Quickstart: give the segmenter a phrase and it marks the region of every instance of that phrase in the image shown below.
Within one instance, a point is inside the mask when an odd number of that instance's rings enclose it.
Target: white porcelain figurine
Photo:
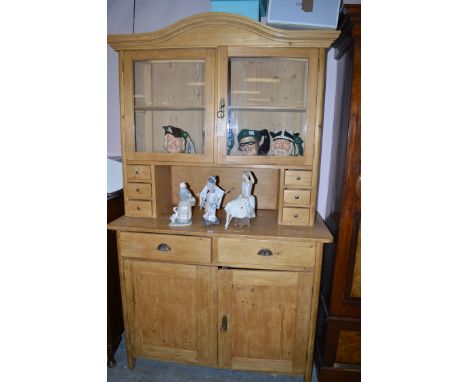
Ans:
[[[220,220],[216,216],[216,210],[220,207],[222,199],[225,193],[223,190],[216,185],[216,176],[210,176],[207,183],[203,189],[200,194],[200,208],[204,208],[205,212],[203,218],[205,225],[220,224]]]
[[[250,219],[255,217],[255,211],[256,203],[255,198],[252,194],[252,188],[255,180],[251,172],[243,172],[242,177],[242,194],[225,205],[226,217],[225,229],[227,229],[232,219],[235,218],[235,223],[241,227],[244,225],[250,226]]]
[[[195,198],[187,187],[186,183],[181,182],[179,186],[179,194],[180,200],[177,207],[173,207],[174,214],[170,218],[171,223],[168,225],[173,226],[186,226],[192,224],[192,208],[197,203]]]

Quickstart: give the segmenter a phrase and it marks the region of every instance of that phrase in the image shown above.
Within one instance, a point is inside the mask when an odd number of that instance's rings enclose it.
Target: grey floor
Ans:
[[[203,367],[183,365],[169,362],[153,361],[142,359],[137,359],[135,367],[132,371],[127,368],[126,354],[124,341],[123,339],[115,355],[117,363],[113,368],[108,368],[107,375],[108,382],[178,382],[210,382],[221,381],[232,382],[236,381],[251,382],[302,382],[304,378],[273,374],[233,371]],[[317,378],[314,369],[312,377],[312,382],[317,382]]]

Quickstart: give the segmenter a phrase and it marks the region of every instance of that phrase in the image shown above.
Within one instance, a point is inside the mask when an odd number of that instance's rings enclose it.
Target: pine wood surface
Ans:
[[[238,228],[232,225],[226,231],[223,225],[217,225],[205,226],[202,221],[200,212],[198,208],[194,208],[194,214],[192,218],[192,225],[184,227],[169,227],[169,216],[164,216],[157,218],[143,218],[123,216],[108,224],[109,229],[120,231],[124,231],[164,233],[178,235],[200,236],[213,237],[228,237],[232,236],[240,238],[246,237],[279,239],[291,241],[299,239],[306,241],[313,242],[329,243],[333,241],[333,238],[319,214],[317,215],[315,225],[311,227],[305,226],[296,226],[278,225],[276,211],[266,210],[261,210],[257,211],[257,217],[251,220],[251,227]],[[218,210],[217,216],[220,218],[222,223],[226,220],[224,210]]]
[[[339,35],[339,31],[331,30],[291,30],[277,29],[254,21],[246,17],[227,13],[210,12],[192,16],[179,21],[167,27],[154,32],[125,35],[108,35],[108,42],[114,50],[151,49],[166,47],[184,47],[188,46],[197,47],[241,46],[288,47],[322,47],[327,48]]]

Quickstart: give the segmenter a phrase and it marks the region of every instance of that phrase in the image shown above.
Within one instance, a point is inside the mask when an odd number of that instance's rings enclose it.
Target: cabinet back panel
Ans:
[[[197,199],[197,209],[199,204],[199,194],[206,184],[209,176],[213,175],[217,175],[219,179],[218,186],[226,191],[233,190],[223,198],[222,207],[241,194],[242,172],[250,169],[247,168],[193,167],[192,167],[172,166],[172,204],[177,205],[179,198],[179,186],[180,182],[184,182],[188,183],[190,189],[195,195]],[[277,210],[279,171],[274,169],[256,169],[252,171],[257,181],[254,185],[252,194],[256,197],[257,205],[257,209]]]

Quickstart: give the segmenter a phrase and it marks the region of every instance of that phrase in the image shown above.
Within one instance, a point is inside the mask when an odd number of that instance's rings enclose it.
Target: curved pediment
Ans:
[[[290,30],[276,29],[243,16],[227,13],[210,12],[195,15],[181,20],[167,27],[154,32],[122,35],[108,35],[108,43],[116,50],[148,49],[161,48],[212,47],[225,46],[253,46],[276,47],[329,47],[334,40],[339,36],[339,31],[333,30]]]

